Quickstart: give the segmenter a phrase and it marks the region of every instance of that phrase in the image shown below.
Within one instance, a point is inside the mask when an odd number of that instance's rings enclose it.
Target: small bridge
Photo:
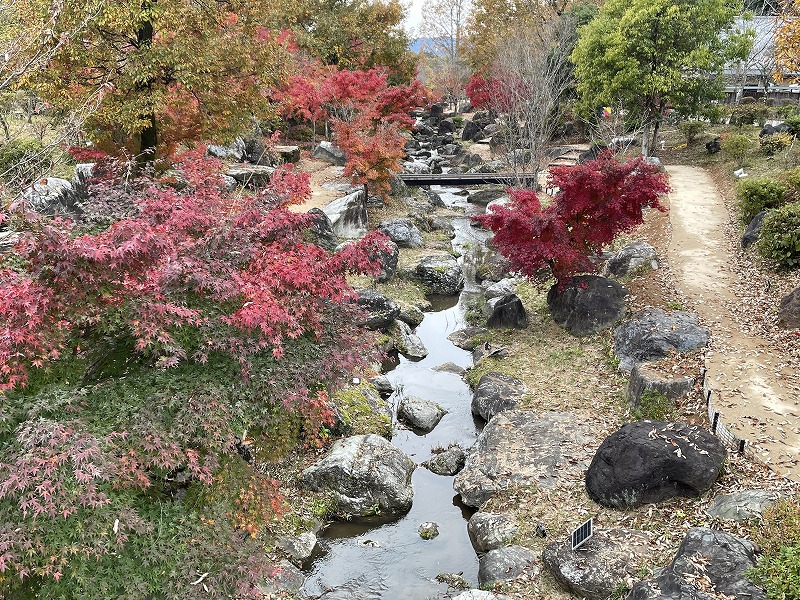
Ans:
[[[533,173],[457,173],[435,174],[415,174],[401,173],[397,175],[404,183],[410,186],[435,185],[450,187],[457,187],[469,185],[490,184],[498,184],[511,185],[518,181],[536,181],[537,176]]]

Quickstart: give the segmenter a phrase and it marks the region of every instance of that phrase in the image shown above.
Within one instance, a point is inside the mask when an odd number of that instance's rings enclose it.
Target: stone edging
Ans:
[[[735,452],[761,464],[767,465],[760,456],[752,449],[752,442],[740,437],[733,433],[729,427],[725,424],[722,412],[716,409],[712,400],[715,391],[710,385],[708,375],[708,368],[704,366],[701,370],[702,386],[704,398],[706,403],[708,418],[711,425],[711,431],[724,445]],[[721,392],[717,390],[717,395],[721,397]]]

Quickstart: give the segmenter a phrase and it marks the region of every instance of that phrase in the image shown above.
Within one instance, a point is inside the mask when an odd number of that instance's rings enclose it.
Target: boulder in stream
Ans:
[[[427,400],[413,396],[401,399],[398,408],[398,418],[402,421],[414,428],[426,433],[432,431],[447,412],[442,406],[433,401]]]
[[[479,553],[484,553],[510,544],[519,531],[519,527],[512,518],[506,515],[478,511],[468,521],[467,528],[468,534],[474,548]]]
[[[436,474],[444,476],[454,476],[464,467],[466,456],[464,449],[454,443],[446,449],[440,452],[434,453],[432,457],[426,461],[421,465]]]
[[[307,487],[315,491],[332,493],[337,503],[337,514],[352,517],[363,517],[376,515],[393,516],[405,513],[410,509],[413,498],[412,475],[416,465],[408,456],[386,439],[376,434],[354,436],[337,440],[327,456],[302,472],[302,480]]]
[[[526,385],[520,380],[504,373],[496,372],[488,372],[481,377],[474,391],[471,406],[472,412],[488,421],[501,412],[515,408],[518,402],[525,397],[528,392]]]

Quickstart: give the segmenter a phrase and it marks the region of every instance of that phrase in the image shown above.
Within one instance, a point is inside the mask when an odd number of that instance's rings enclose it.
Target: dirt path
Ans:
[[[744,285],[762,285],[761,282],[741,282],[729,265],[733,264],[723,231],[731,218],[708,172],[696,167],[670,166],[668,170],[673,191],[670,195],[670,221],[672,229],[668,258],[676,286],[712,332],[711,349],[705,354],[710,386],[713,391],[712,402],[722,414],[723,421],[736,435],[750,441],[756,454],[778,472],[800,481],[800,374],[786,363],[785,357],[777,354],[766,340],[742,331],[733,309],[737,304],[737,291]]]

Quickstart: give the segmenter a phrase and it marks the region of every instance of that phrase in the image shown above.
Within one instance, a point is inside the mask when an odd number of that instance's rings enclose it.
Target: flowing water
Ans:
[[[448,585],[436,582],[436,576],[441,573],[459,574],[475,588],[477,581],[478,560],[467,535],[466,522],[473,512],[461,504],[453,489],[453,477],[439,476],[420,466],[413,473],[414,499],[410,512],[393,522],[354,523],[350,522],[334,523],[325,530],[319,542],[325,552],[309,566],[303,592],[311,597],[335,590],[325,598],[424,600],[443,595]],[[466,368],[472,364],[471,354],[456,347],[446,339],[449,334],[464,327],[465,306],[481,291],[474,278],[476,257],[485,252],[486,233],[470,225],[468,216],[453,219],[456,236],[453,241],[453,248],[462,255],[461,261],[466,277],[466,288],[458,298],[430,298],[433,307],[415,332],[429,350],[428,356],[420,361],[412,361],[400,356],[392,370],[386,373],[396,390],[388,400],[395,409],[400,395],[417,396],[439,402],[448,412],[433,431],[425,435],[419,435],[397,423],[393,443],[419,464],[430,458],[432,449],[456,443],[467,449],[473,444],[482,425],[473,419],[470,408],[471,392],[461,375],[432,369],[447,362]],[[434,188],[448,205],[467,207],[465,196],[457,195],[458,190]],[[419,524],[430,521],[437,523],[440,535],[430,540],[423,540],[418,533]]]

